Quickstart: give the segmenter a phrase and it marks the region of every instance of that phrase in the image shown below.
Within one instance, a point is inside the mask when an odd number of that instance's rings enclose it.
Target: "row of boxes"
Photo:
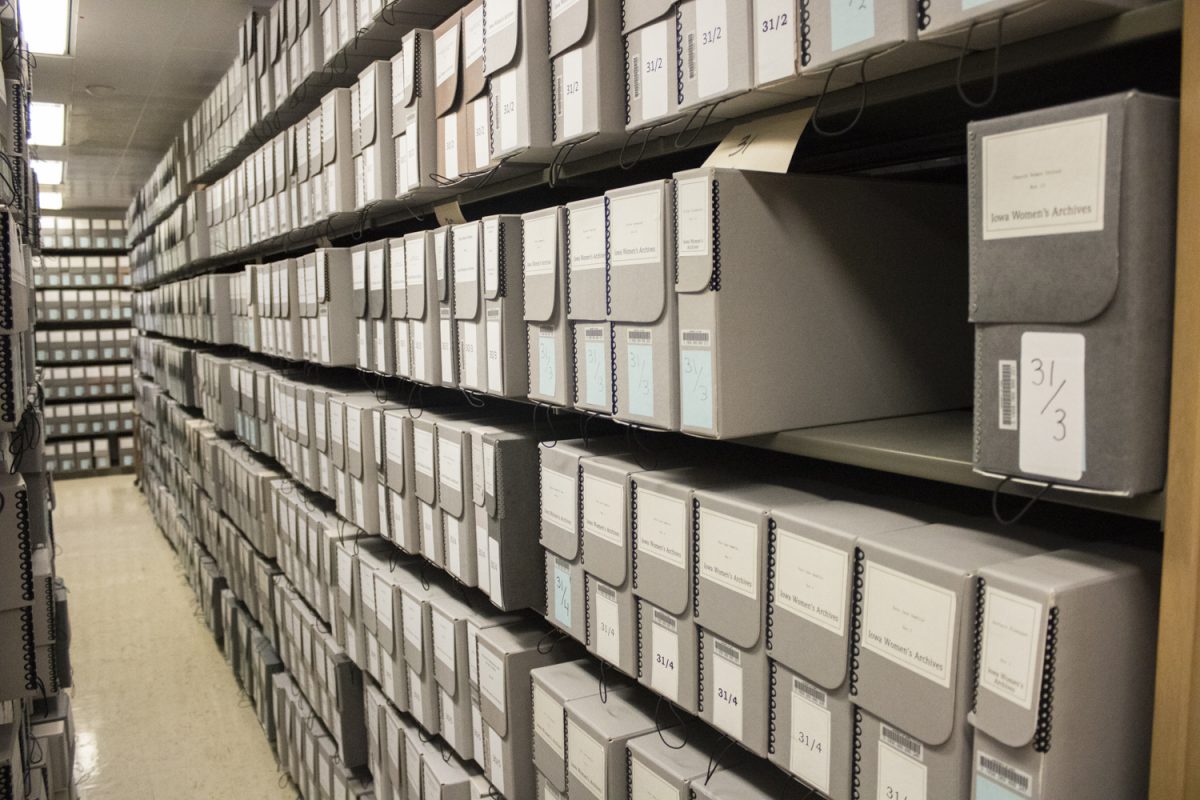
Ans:
[[[133,372],[131,364],[123,365],[104,365],[61,367],[47,367],[42,370],[42,380],[46,398],[56,400],[109,398],[133,394]]]
[[[475,0],[446,17],[455,4],[431,1],[404,14],[405,25],[392,30],[358,28],[357,51],[392,58],[367,65],[352,88],[332,88],[305,120],[281,132],[212,186],[207,198],[214,253],[236,250],[334,215],[423,191],[429,197],[447,194],[446,184],[510,162],[550,163],[558,148],[570,147],[576,155],[615,149],[634,131],[662,134],[677,120],[729,118],[854,83],[854,69],[833,73],[837,66],[870,59],[875,79],[958,55],[965,32],[987,22],[975,41],[985,41],[997,19],[1014,15],[1021,21],[1006,32],[1009,42],[1113,13],[1138,2],[1099,0],[1047,11],[1025,0],[1011,0],[964,12],[948,0],[928,4],[919,15],[891,7],[811,12],[793,2],[765,3],[686,0],[645,5],[628,11],[594,0],[565,6],[542,0]],[[248,77],[245,86],[258,94],[258,110],[264,114],[298,85],[285,79],[292,65],[287,48],[309,42],[282,11],[290,0],[279,0],[270,17],[251,17],[242,33]],[[154,260],[152,277],[159,277],[181,266],[173,256]],[[434,29],[405,27],[419,22],[426,7],[441,24]],[[339,0],[327,11],[337,30],[344,28],[344,15]],[[539,44],[548,39],[551,48],[544,57]]]
[[[143,329],[178,338],[184,338],[216,344],[244,344],[235,336],[234,321],[235,317],[233,292],[243,273],[207,275],[171,283],[152,289],[140,291],[134,296],[135,318]]]
[[[69,441],[46,442],[44,451],[46,470],[59,475],[69,475],[109,469],[115,467],[132,467],[134,463],[134,452],[132,435],[115,438],[107,437]]]
[[[96,402],[78,402],[50,405],[45,408],[44,428],[46,438],[86,436],[110,433],[131,432],[133,428],[132,419],[133,401],[98,401]]]
[[[130,328],[103,328],[99,329],[65,330],[40,330],[35,332],[35,350],[37,362],[42,365],[83,361],[129,361],[132,354]]]
[[[128,242],[135,241],[151,229],[151,225],[173,206],[183,194],[189,182],[181,158],[181,141],[177,138],[172,140],[167,150],[159,160],[145,185],[135,195],[127,212],[125,221]]]
[[[128,256],[63,256],[42,254],[33,258],[33,278],[35,287],[42,288],[69,287],[130,287],[130,261]]]
[[[122,250],[126,248],[126,226],[124,220],[100,218],[74,217],[42,214],[40,218],[40,230],[41,246],[42,250],[67,249]]]
[[[193,348],[158,339],[138,335],[133,342],[133,365],[140,375],[152,378],[172,397],[183,405],[192,407],[197,406],[195,357],[198,352]]]
[[[112,289],[43,289],[38,291],[36,305],[38,322],[73,322],[130,320],[132,316],[132,292],[128,290]]]
[[[196,260],[208,257],[212,253],[210,228],[206,213],[205,190],[197,190],[190,194],[136,244],[130,250],[133,284],[142,283],[151,278],[179,269]]]

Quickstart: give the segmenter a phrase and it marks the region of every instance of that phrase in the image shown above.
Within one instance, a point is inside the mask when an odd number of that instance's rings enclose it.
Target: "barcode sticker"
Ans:
[[[1013,360],[1000,360],[998,364],[999,408],[999,430],[1017,430],[1018,426],[1017,383],[1017,362]]]
[[[880,741],[913,759],[919,761],[923,761],[923,746],[921,742],[901,731],[885,724],[881,724],[880,733]]]
[[[979,776],[985,777],[1010,789],[1014,790],[1027,797],[1031,794],[1032,780],[1030,775],[1002,761],[980,751],[977,758],[977,772]]]

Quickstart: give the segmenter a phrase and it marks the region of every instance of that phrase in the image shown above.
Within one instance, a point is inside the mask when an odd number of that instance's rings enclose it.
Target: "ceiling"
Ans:
[[[72,57],[38,56],[33,78],[33,100],[67,103],[67,145],[62,148],[38,147],[36,157],[66,160],[64,210],[120,208],[124,212],[136,191],[144,184],[170,143],[233,62],[237,44],[237,28],[251,7],[265,4],[261,0],[73,0],[77,18]],[[109,96],[91,96],[86,87],[99,84],[114,87]]]

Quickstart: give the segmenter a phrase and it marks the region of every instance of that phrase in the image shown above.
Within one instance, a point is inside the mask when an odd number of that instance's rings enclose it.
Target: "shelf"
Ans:
[[[33,326],[35,330],[65,330],[102,328],[122,328],[131,327],[131,319],[110,320],[36,320]]]
[[[53,474],[56,480],[83,478],[102,477],[126,474],[132,474],[135,469],[134,465],[129,465],[125,466],[115,466],[102,469],[76,470],[65,472],[54,471]]]
[[[38,255],[63,256],[123,256],[128,254],[128,249],[124,248],[42,248],[38,250]]]
[[[843,464],[978,489],[994,491],[1001,480],[976,473],[972,464],[973,413],[964,410],[876,420],[784,432],[740,440],[741,444]],[[1042,500],[1152,520],[1162,520],[1164,503],[1161,493],[1130,498],[1053,489],[1043,495]],[[1042,487],[1008,481],[1001,491],[1007,495],[1030,497],[1038,493]]]
[[[48,405],[65,405],[74,403],[91,402],[114,402],[131,400],[135,400],[135,395],[131,394],[107,395],[90,395],[75,397],[52,397],[48,393],[43,401]]]
[[[45,360],[37,359],[36,366],[43,368],[56,368],[86,366],[104,366],[130,364],[132,360],[132,355],[123,358],[103,359],[52,360]]]
[[[94,433],[58,434],[52,436],[47,435],[44,440],[48,443],[63,441],[68,441],[89,440],[101,438],[109,438],[133,436],[133,429],[120,431],[106,431]]]
[[[922,156],[945,161],[946,150],[961,151],[965,123],[976,116],[958,97],[958,60],[953,59],[916,70],[866,82],[866,110],[861,128],[844,137],[822,137],[806,131],[792,166],[803,171],[868,171],[894,157],[903,143]],[[550,187],[550,168],[509,166],[495,173],[471,179],[459,187],[420,192],[403,199],[380,201],[236,250],[193,262],[169,274],[134,286],[147,288],[264,259],[305,252],[327,241],[354,238],[389,228],[395,234],[426,225],[436,205],[455,200],[464,206],[479,205],[522,192],[530,192],[521,207],[504,209],[513,213],[541,208],[559,201]],[[1182,19],[1182,1],[1171,0],[1138,8],[1111,18],[1003,46],[999,72],[1003,91],[1004,77],[1046,68],[1178,35]],[[815,106],[819,98],[808,97],[730,120],[716,121],[687,136],[685,147],[677,147],[676,134],[683,126],[682,119],[664,128],[665,135],[648,141],[639,164],[686,159],[648,174],[623,168],[619,149],[566,162],[554,185],[565,192],[591,188],[597,191],[699,165],[700,152],[718,143],[735,125],[762,117]],[[1046,81],[1034,81],[1037,90],[998,100],[990,115],[1013,112],[1064,100],[1058,87]],[[822,119],[857,109],[863,98],[860,86],[829,92],[821,104]],[[939,120],[950,129],[898,143],[895,131],[871,129],[872,117],[907,126],[926,124],[935,126]],[[993,51],[973,52],[963,59],[961,74],[978,78],[991,75]],[[221,162],[226,172],[253,149],[236,156],[237,149]],[[919,108],[904,104],[923,99]],[[1115,91],[1102,85],[1096,91]]]

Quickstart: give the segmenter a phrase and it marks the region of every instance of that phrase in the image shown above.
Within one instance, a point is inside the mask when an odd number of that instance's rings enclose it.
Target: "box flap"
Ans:
[[[406,410],[386,410],[384,414],[383,444],[386,455],[386,481],[388,488],[402,495],[405,493],[406,485],[405,477],[406,463],[405,455],[407,447],[411,447],[411,443],[405,440],[411,438],[411,420]]]
[[[434,277],[437,285],[437,298],[440,303],[447,303],[451,299],[452,275],[448,273],[448,261],[451,256],[449,248],[449,236],[450,226],[444,226],[433,231],[430,240],[433,252]]]
[[[473,320],[479,316],[480,294],[479,284],[481,243],[480,238],[481,222],[470,222],[452,227],[454,299],[454,319]]]
[[[486,13],[484,7],[484,0],[475,0],[463,8],[463,84],[464,102],[469,102],[481,96],[487,87],[485,71],[485,29]]]
[[[417,69],[420,55],[419,49],[429,41],[420,31],[412,31],[405,36],[402,52],[396,58],[397,68],[393,70],[393,93],[402,107],[409,107],[419,95],[419,86],[417,78]],[[393,121],[394,129],[397,131],[395,117]],[[394,107],[394,118],[397,111]]]
[[[598,321],[607,319],[606,296],[606,218],[604,197],[568,204],[566,208],[566,248],[568,291],[568,315],[570,320]]]
[[[439,424],[437,429],[438,491],[439,504],[442,510],[457,519],[461,519],[465,511],[464,488],[468,479],[467,471],[468,459],[470,453],[469,444],[464,441],[464,432],[459,428]]]
[[[461,67],[461,14],[457,13],[452,15],[435,30],[435,112],[440,117],[458,105]]]
[[[378,241],[368,245],[367,258],[368,280],[368,313],[371,319],[379,319],[385,316],[390,289],[388,282],[388,266],[387,262],[388,250],[387,241]]]
[[[521,6],[530,0],[484,0],[485,8],[485,74],[490,77],[513,64],[520,50],[521,28]],[[536,13],[529,9],[527,13]]]
[[[561,268],[560,228],[564,217],[563,209],[556,208],[527,215],[523,219],[524,316],[527,321],[543,323],[551,321],[556,312],[559,275]]]
[[[669,13],[674,13],[677,0],[627,0],[624,4],[624,18],[622,32],[627,34],[659,19]]]
[[[359,97],[360,149],[375,144],[378,138],[377,132],[378,106],[381,94],[390,101],[390,74],[389,63],[385,61],[376,61],[363,70],[358,79]],[[389,91],[381,92],[382,88]]]
[[[666,239],[668,219],[665,209],[667,181],[657,182],[610,192],[606,196],[609,223],[608,260],[611,291],[610,320],[637,323],[653,323],[661,317],[666,307],[667,256],[668,250]]]
[[[392,320],[400,320],[407,317],[406,260],[405,244],[403,238],[388,239],[389,259],[389,307]]]
[[[970,232],[971,321],[975,323],[1080,323],[1096,317],[1113,301],[1119,283],[1121,186],[1122,181],[1125,105],[1106,98],[1061,107],[974,123],[968,127],[970,181]],[[1044,172],[1047,176],[1034,187],[1027,176]]]
[[[422,320],[425,316],[425,277],[426,271],[425,262],[427,235],[424,231],[404,237],[406,276],[406,299],[407,315],[409,319]]]
[[[365,318],[368,305],[367,278],[367,245],[363,244],[354,246],[351,251],[352,295],[352,312],[356,318]]]
[[[676,226],[675,252],[677,264],[675,288],[678,292],[692,293],[706,291],[711,287],[714,260],[713,247],[717,220],[712,211],[714,184],[719,178],[716,170],[702,169],[677,174],[675,178]],[[731,174],[730,178],[736,182],[737,176]]]
[[[550,49],[549,56],[552,60],[566,50],[580,44],[587,33],[593,0],[550,0]]]

